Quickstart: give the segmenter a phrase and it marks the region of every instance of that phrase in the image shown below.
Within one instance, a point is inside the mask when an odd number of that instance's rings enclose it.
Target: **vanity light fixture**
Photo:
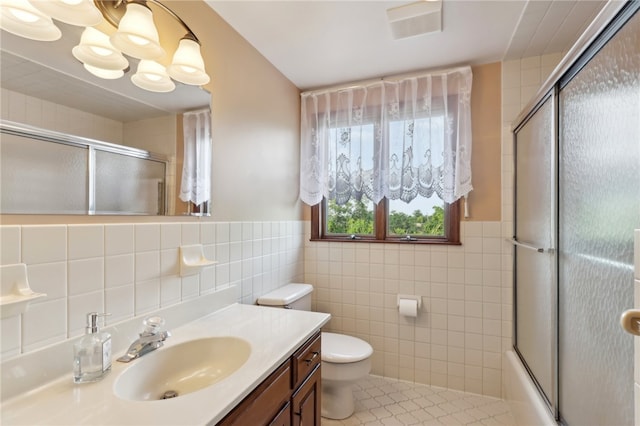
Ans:
[[[126,12],[117,25],[117,32],[110,37],[111,43],[125,54],[141,59],[157,59],[162,57],[166,54],[159,42],[159,34],[153,20],[153,14],[146,4],[133,1],[126,4]]]
[[[59,28],[55,26],[51,18],[37,9],[27,0],[3,0],[0,4],[0,27],[5,30],[13,34],[26,38],[39,41],[54,41],[61,38],[61,32]]]
[[[98,68],[106,70],[123,70],[129,66],[127,59],[110,43],[109,36],[93,27],[88,27],[82,32],[80,43],[72,49],[73,56],[84,64],[94,68]]]
[[[124,69],[116,70],[112,70],[96,67],[85,63],[83,65],[86,70],[92,74],[100,78],[105,79],[118,79],[124,75]]]
[[[138,64],[137,71],[131,78],[132,82],[137,86],[148,91],[159,92],[169,92],[175,89],[175,85],[168,75],[164,66],[155,61],[142,59]]]
[[[195,85],[202,85],[208,83],[210,79],[206,73],[203,59],[200,53],[200,45],[198,41],[188,34],[180,40],[178,48],[174,54],[172,62],[167,69],[170,76],[176,80],[186,84]]]
[[[94,0],[95,4],[109,23],[119,29],[110,38],[111,44],[126,54],[135,58],[156,60],[164,57],[164,50],[159,43],[158,32],[153,21],[153,12],[148,4],[153,4],[171,16],[186,32],[173,55],[172,62],[166,69],[170,77],[185,84],[194,85],[204,85],[210,81],[210,77],[206,72],[201,52],[201,43],[186,23],[174,12],[158,0]]]
[[[193,32],[178,15],[158,0],[0,0],[0,25],[2,29],[22,37],[40,41],[53,41],[61,38],[61,31],[54,23],[52,18],[69,24],[86,27],[79,44],[72,49],[73,56],[80,61],[89,72],[101,78],[118,78],[128,71],[129,62],[123,54],[141,60],[137,72],[132,78],[133,83],[146,90],[164,92],[174,90],[175,84],[171,79],[190,85],[205,85],[211,80],[206,72],[200,42]],[[158,62],[166,53],[159,41],[160,37],[154,22],[154,13],[161,9],[178,23],[186,33],[179,42],[178,47],[173,54],[171,64],[166,68]],[[93,27],[105,20],[118,30],[109,36]]]
[[[73,25],[87,27],[97,25],[103,20],[102,15],[95,5],[92,0],[32,0],[31,3],[34,7],[53,19]]]

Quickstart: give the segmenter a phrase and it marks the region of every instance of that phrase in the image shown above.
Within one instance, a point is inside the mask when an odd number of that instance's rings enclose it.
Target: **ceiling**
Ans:
[[[479,64],[559,52],[566,53],[607,1],[600,0],[442,0],[442,31],[398,40],[392,38],[387,19],[386,9],[407,4],[413,1],[369,1],[291,0],[285,1],[205,0],[212,8],[281,72],[299,88],[304,90],[392,75],[419,70]]]
[[[386,16],[387,9],[408,4],[413,1],[329,0],[204,0],[210,6],[291,81],[303,90],[421,70],[472,64],[479,64],[543,54],[567,51],[605,4],[603,0],[442,0],[442,32],[396,40],[392,38]],[[81,28],[57,22],[63,31],[63,39],[50,43],[35,42],[2,31],[1,42],[0,73],[5,88],[124,122],[207,106],[211,96],[198,88],[178,83],[175,91],[168,96],[142,90],[133,85],[128,78],[115,80],[102,80],[84,71],[69,53],[80,37]]]

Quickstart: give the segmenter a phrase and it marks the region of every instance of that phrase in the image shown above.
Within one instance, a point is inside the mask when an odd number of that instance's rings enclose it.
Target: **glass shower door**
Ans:
[[[554,275],[554,255],[548,249],[554,247],[555,224],[554,219],[555,167],[554,160],[555,142],[553,97],[549,96],[540,107],[515,133],[515,169],[516,183],[515,238],[517,242],[514,249],[515,263],[515,313],[516,317],[515,348],[550,405],[555,405],[555,340],[556,336],[555,305],[556,282]]]
[[[559,235],[558,239],[559,321],[559,407],[561,419],[569,425],[634,425],[633,338],[622,330],[617,319],[624,310],[633,306],[633,230],[640,227],[640,13],[636,13],[576,75],[561,84],[559,111]]]

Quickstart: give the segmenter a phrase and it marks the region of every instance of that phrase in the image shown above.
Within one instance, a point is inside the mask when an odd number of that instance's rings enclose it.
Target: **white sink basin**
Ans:
[[[249,343],[242,339],[234,337],[212,337],[189,341],[168,347],[163,347],[138,359],[131,361],[133,365],[122,372],[115,382],[114,387],[115,394],[120,398],[130,400],[149,401],[167,399],[171,397],[180,396],[206,388],[227,377],[239,369],[249,357],[251,350]]]

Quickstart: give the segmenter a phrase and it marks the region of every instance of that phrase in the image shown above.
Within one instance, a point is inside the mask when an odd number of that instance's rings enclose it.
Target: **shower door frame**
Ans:
[[[513,301],[512,346],[546,404],[549,411],[558,424],[562,424],[559,403],[559,324],[558,320],[559,308],[559,258],[555,249],[549,248],[553,251],[552,290],[553,295],[552,342],[552,385],[551,394],[548,398],[517,346],[517,291],[516,270],[517,248],[520,244],[516,241],[517,219],[517,188],[516,184],[517,168],[517,134],[539,110],[547,100],[551,99],[553,119],[553,138],[551,152],[553,165],[552,190],[552,243],[557,245],[559,238],[559,144],[560,137],[559,118],[560,92],[625,24],[636,13],[640,13],[640,1],[629,0],[625,2],[608,2],[545,82],[532,99],[514,121],[512,128],[514,160],[514,178],[513,195],[514,203],[513,234],[515,239],[511,240],[514,247],[513,262]]]
[[[514,237],[511,241],[513,245],[513,302],[512,347],[519,358],[554,419],[559,420],[558,355],[558,337],[559,333],[558,322],[558,260],[556,249],[558,238],[558,181],[559,101],[559,94],[558,85],[554,84],[552,88],[542,95],[536,105],[525,115],[517,121],[518,125],[513,128],[514,176],[513,194],[514,200],[513,233]],[[552,165],[550,185],[551,236],[551,247],[533,247],[517,242],[517,156],[518,144],[517,140],[518,132],[531,120],[547,101],[551,102],[552,126],[552,138],[550,152]],[[553,308],[551,322],[553,326],[551,333],[551,377],[552,382],[550,391],[551,395],[547,395],[517,345],[518,334],[517,329],[517,256],[518,248],[523,246],[528,250],[535,250],[540,254],[553,256],[551,273],[552,279],[551,285],[552,295],[549,302]]]

